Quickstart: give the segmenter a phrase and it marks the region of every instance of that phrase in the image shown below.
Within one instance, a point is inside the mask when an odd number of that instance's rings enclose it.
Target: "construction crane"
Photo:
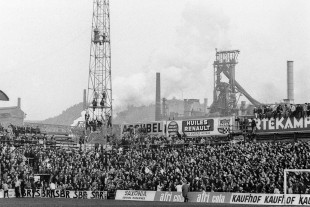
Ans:
[[[111,66],[111,51],[110,28],[110,21],[109,0],[93,0],[93,9],[90,52],[89,71],[88,84],[87,97],[86,114],[85,116],[86,122],[96,123],[100,123],[101,125],[93,127],[98,131],[105,129],[107,134],[112,133],[112,89]]]

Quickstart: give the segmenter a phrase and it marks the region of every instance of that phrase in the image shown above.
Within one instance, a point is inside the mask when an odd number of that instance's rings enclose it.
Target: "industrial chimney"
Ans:
[[[84,89],[83,94],[83,110],[87,109],[87,105],[86,94],[86,89]]]
[[[21,98],[18,98],[17,105],[18,108],[21,109]]]
[[[293,65],[293,61],[287,61],[287,99],[289,103],[293,103],[294,101],[294,76]]]
[[[156,73],[156,98],[155,102],[156,100],[155,107],[155,121],[157,121],[161,120],[161,102],[160,85],[160,73]]]

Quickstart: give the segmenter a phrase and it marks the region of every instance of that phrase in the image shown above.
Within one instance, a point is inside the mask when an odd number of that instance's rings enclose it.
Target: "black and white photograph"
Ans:
[[[164,206],[244,206],[295,206],[310,205],[310,6],[310,0],[15,0],[0,2],[0,207],[31,207]]]

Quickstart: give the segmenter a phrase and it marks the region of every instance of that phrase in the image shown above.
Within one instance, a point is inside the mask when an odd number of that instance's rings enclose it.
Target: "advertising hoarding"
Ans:
[[[48,190],[36,189],[34,196],[34,197],[45,198],[66,198],[85,199],[107,199],[107,191],[76,191],[64,190],[56,189],[54,194],[53,196],[50,190]],[[25,189],[24,197],[32,197],[32,189]],[[8,193],[10,198],[16,197],[15,194],[15,189],[9,189],[9,193]],[[3,190],[1,194],[0,192],[0,198],[3,198]]]
[[[257,132],[277,132],[286,131],[284,132],[293,131],[301,131],[310,130],[310,117],[300,118],[299,119],[295,117],[290,117],[286,118],[283,117],[279,118],[274,119],[274,118],[269,119],[263,118],[265,119],[256,119],[256,122]]]
[[[134,131],[135,133],[139,130],[143,130],[142,129],[146,132],[145,133],[153,135],[164,135],[165,131],[164,127],[164,123],[159,121],[157,122],[148,122],[142,123],[124,124],[122,126],[122,133],[125,133],[123,132],[131,130]]]
[[[216,118],[194,119],[185,120],[169,121],[166,122],[167,128],[167,132],[166,134],[171,136],[173,135],[177,135],[178,133],[182,135],[183,133],[187,136],[189,137],[206,136],[225,136],[229,134],[229,132],[232,128],[233,121],[233,117],[218,117]]]
[[[127,200],[144,201],[154,201],[156,191],[152,191],[138,190],[117,190],[115,198],[115,200]]]

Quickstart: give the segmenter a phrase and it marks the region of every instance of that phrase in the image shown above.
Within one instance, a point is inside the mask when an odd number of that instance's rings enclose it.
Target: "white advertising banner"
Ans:
[[[85,199],[107,199],[107,191],[76,191],[62,190],[56,189],[53,195],[51,191],[52,190],[46,190],[44,191],[40,189],[37,189],[34,195],[34,197],[48,198],[66,198]],[[25,192],[24,197],[32,197],[32,190],[30,189],[25,189]],[[10,188],[8,193],[10,198],[16,197],[15,194],[15,190]],[[2,190],[1,192],[0,194],[0,198],[3,198],[4,195]]]
[[[235,204],[251,204],[272,205],[285,205],[283,204],[292,205],[310,205],[310,195],[302,194],[286,194],[288,195],[280,194],[254,194],[236,193],[232,193],[231,199],[230,203]]]
[[[155,196],[156,192],[157,191],[153,191],[135,190],[117,190],[115,198],[115,200],[127,200],[144,201],[154,201]]]
[[[164,135],[165,131],[164,127],[164,123],[162,121],[158,121],[156,122],[148,122],[142,123],[124,124],[122,126],[122,133],[132,130],[136,133],[140,130],[143,131],[148,134],[155,135]]]

